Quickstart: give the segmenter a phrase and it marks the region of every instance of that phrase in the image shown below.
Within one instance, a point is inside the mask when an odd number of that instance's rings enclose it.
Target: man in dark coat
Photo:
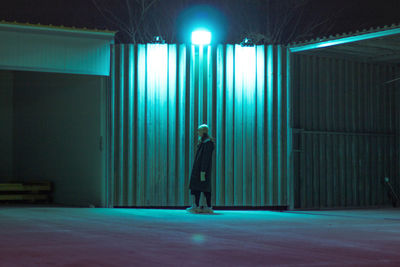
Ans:
[[[214,143],[211,138],[208,134],[208,126],[203,124],[198,129],[199,138],[199,142],[197,146],[197,150],[191,174],[190,183],[189,187],[192,195],[194,195],[195,199],[195,203],[191,208],[187,209],[188,212],[195,213],[201,212],[206,213],[213,213],[211,205],[211,179],[212,159],[212,155],[214,148]],[[207,207],[202,209],[199,206],[201,191],[205,195],[207,202]]]

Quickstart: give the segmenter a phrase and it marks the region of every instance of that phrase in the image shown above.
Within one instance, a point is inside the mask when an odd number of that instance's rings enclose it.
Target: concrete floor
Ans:
[[[148,210],[126,209],[18,207],[0,207],[0,266],[241,266],[323,266],[400,266],[400,209],[329,211],[285,212],[250,211],[218,211],[216,215],[193,215],[181,210]]]

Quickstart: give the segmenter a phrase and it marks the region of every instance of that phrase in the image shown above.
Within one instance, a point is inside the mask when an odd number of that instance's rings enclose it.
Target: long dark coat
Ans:
[[[194,162],[191,174],[189,189],[193,191],[211,192],[211,179],[212,159],[212,155],[214,148],[214,143],[208,137],[198,145]],[[205,180],[203,183],[200,179],[201,172],[205,172]]]

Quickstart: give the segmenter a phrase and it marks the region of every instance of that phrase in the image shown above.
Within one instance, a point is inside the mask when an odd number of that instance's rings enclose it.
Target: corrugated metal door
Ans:
[[[182,45],[149,44],[145,45],[119,45],[114,47],[113,71],[109,102],[109,121],[110,137],[108,141],[109,155],[109,206],[181,206],[190,204],[188,185],[197,140],[196,129],[199,124],[206,123],[210,126],[211,134],[216,140],[216,149],[213,161],[213,205],[224,206],[257,206],[288,205],[290,201],[290,164],[289,93],[289,58],[286,48],[271,46],[243,47],[236,45],[198,47]]]
[[[384,177],[389,177],[397,189],[399,185],[398,158],[398,147],[396,147],[396,118],[398,118],[398,106],[395,99],[395,85],[384,83],[394,78],[397,70],[394,65],[384,64],[361,63],[342,59],[326,58],[314,56],[293,55],[293,97],[294,101],[293,118],[294,125],[293,133],[295,142],[294,146],[296,150],[294,168],[295,208],[349,207],[372,206],[384,205],[388,201],[383,182]]]

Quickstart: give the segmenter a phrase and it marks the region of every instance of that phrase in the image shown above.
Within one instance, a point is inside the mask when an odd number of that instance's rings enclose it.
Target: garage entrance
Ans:
[[[15,24],[0,24],[0,31],[1,38],[0,49],[0,116],[2,125],[0,132],[0,182],[51,182],[53,186],[53,199],[55,204],[82,206],[105,206],[105,189],[106,190],[104,141],[105,129],[105,93],[109,71],[110,45],[113,39],[113,33],[98,33],[49,27],[38,27]]]
[[[398,193],[400,184],[399,164],[400,100],[399,95],[400,29],[396,26],[353,35],[291,47],[293,58],[293,122],[294,152],[294,190],[295,208],[318,208],[384,206],[390,204],[385,179],[386,177]]]

